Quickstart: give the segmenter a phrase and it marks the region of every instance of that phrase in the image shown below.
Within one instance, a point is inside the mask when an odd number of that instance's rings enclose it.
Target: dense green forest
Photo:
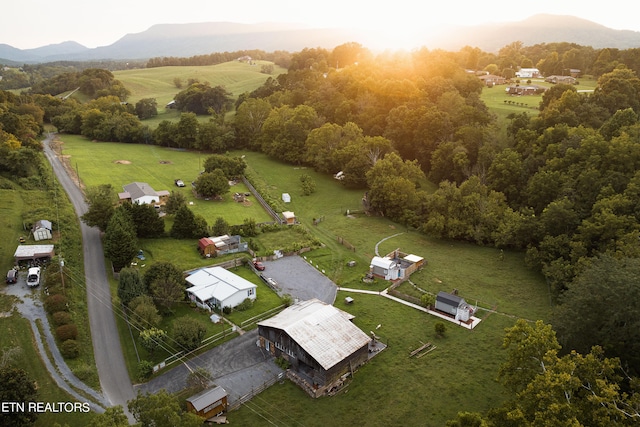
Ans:
[[[494,426],[557,425],[633,425],[640,417],[640,395],[637,391],[640,368],[640,159],[640,50],[593,49],[561,42],[527,47],[515,42],[492,55],[470,47],[457,52],[422,49],[412,52],[387,52],[375,55],[356,43],[347,43],[332,50],[306,49],[287,58],[288,73],[267,80],[262,87],[235,100],[223,87],[212,87],[206,82],[191,81],[187,88],[176,88],[176,107],[182,112],[179,121],[163,121],[153,130],[140,119],[154,114],[153,100],[143,100],[134,106],[127,103],[128,90],[107,70],[93,68],[51,77],[22,95],[0,92],[0,173],[16,177],[25,185],[38,185],[29,171],[37,166],[38,137],[45,123],[52,123],[59,131],[80,134],[96,140],[154,144],[219,153],[238,148],[256,150],[293,164],[306,165],[326,174],[344,172],[344,185],[363,189],[363,209],[429,235],[526,252],[527,262],[546,276],[556,307],[551,326],[517,323],[504,341],[510,357],[499,377],[514,393],[514,400],[487,414],[463,414],[450,425],[469,425],[471,419]],[[471,70],[489,69],[506,76],[519,67],[536,65],[545,74],[566,74],[566,69],[579,69],[598,78],[594,93],[580,93],[571,85],[556,85],[544,94],[538,112],[512,114],[504,130],[480,98],[483,84]],[[92,99],[85,103],[53,96],[78,87]],[[210,121],[196,120],[196,114],[209,114]]]

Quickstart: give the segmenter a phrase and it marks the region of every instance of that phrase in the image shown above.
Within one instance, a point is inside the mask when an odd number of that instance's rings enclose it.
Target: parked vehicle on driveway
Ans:
[[[40,283],[40,277],[41,271],[40,267],[31,267],[33,268],[29,268],[27,278],[27,285],[30,287],[35,287],[39,285]]]
[[[265,266],[259,261],[254,261],[253,264],[254,268],[259,271],[263,271],[265,270]]]
[[[6,283],[9,284],[15,284],[17,281],[18,276],[18,272],[16,269],[12,269],[8,271],[6,278]]]

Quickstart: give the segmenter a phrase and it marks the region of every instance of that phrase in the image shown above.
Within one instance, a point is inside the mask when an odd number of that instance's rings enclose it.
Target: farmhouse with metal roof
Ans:
[[[303,384],[298,381],[308,393],[315,397],[322,395],[342,381],[344,377],[368,360],[371,338],[350,321],[355,317],[316,298],[294,304],[273,317],[258,323],[259,346],[275,357],[282,357],[290,363],[290,369]]]

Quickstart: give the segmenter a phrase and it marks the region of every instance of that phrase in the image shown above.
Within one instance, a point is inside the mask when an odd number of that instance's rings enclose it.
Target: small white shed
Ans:
[[[47,220],[38,220],[34,225],[32,229],[33,236],[36,241],[52,239],[52,223]]]
[[[284,203],[290,203],[291,201],[291,197],[289,193],[282,193],[282,199]]]

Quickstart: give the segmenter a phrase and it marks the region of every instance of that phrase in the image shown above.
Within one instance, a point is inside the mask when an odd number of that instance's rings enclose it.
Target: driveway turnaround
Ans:
[[[283,372],[274,362],[272,357],[263,352],[256,344],[258,339],[257,328],[238,337],[197,356],[157,376],[146,383],[136,386],[136,390],[143,393],[155,393],[162,389],[172,393],[180,391],[186,388],[188,375],[198,368],[204,368],[210,373],[214,384],[223,387],[229,395],[228,400],[229,405],[234,405],[239,399],[273,379]]]
[[[327,277],[312,264],[313,260],[298,256],[288,256],[272,261],[264,261],[265,270],[260,273],[266,277],[274,279],[281,295],[288,294],[299,300],[307,300],[316,298],[328,304],[333,304],[335,300],[337,291],[337,286]]]

